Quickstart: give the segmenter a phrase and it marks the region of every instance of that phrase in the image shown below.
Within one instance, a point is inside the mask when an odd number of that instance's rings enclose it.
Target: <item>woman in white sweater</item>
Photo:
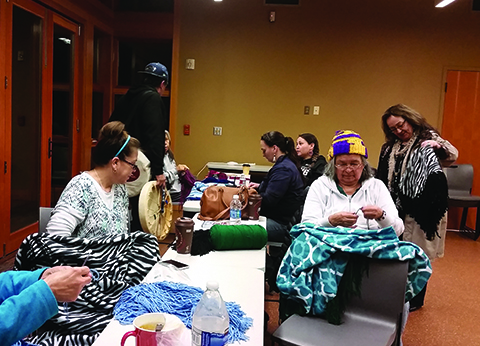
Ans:
[[[325,227],[338,227],[368,229],[378,229],[392,226],[397,236],[403,233],[404,226],[388,190],[383,182],[373,177],[373,172],[367,160],[367,150],[360,136],[356,132],[345,130],[347,131],[337,131],[334,137],[333,142],[328,154],[328,162],[323,176],[312,183],[307,195],[302,216],[302,222],[308,222]]]

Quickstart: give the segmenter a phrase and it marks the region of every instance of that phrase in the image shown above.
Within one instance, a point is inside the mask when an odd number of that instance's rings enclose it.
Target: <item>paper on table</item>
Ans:
[[[163,281],[168,281],[181,283],[192,286],[191,280],[187,273],[183,270],[178,269],[172,265],[164,264],[158,261],[152,268],[143,281],[145,283],[151,283]]]

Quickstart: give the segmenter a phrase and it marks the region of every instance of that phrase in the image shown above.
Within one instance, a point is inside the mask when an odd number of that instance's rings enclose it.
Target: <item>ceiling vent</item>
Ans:
[[[265,0],[265,4],[268,5],[299,5],[300,0]]]

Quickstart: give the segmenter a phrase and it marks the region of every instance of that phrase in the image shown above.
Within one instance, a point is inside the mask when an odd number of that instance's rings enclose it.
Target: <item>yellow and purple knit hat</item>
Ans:
[[[327,158],[329,162],[334,156],[342,154],[358,154],[368,158],[368,153],[363,141],[358,133],[350,130],[337,130],[333,138],[332,144],[328,152]]]

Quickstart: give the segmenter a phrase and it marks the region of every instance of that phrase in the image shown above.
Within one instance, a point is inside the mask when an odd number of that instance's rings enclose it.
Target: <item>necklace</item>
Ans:
[[[95,167],[94,170],[95,174],[98,179],[99,184],[103,190],[109,192],[109,190],[105,187],[103,185],[102,180],[99,175]]]

